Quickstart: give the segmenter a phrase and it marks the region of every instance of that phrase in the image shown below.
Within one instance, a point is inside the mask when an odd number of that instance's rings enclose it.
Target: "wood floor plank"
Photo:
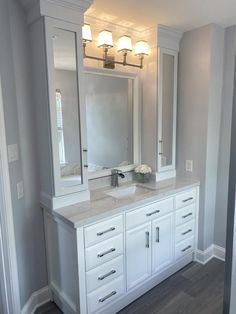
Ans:
[[[222,314],[223,308],[224,276],[224,262],[215,259],[211,259],[205,266],[197,263],[191,263],[181,270],[136,300],[118,313],[119,314]],[[51,302],[39,308],[34,314],[63,314],[54,303]]]

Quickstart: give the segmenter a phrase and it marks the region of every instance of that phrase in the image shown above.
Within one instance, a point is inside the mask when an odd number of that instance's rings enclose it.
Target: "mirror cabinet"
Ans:
[[[45,5],[37,7],[29,16],[32,54],[34,94],[38,140],[38,152],[40,163],[40,187],[41,204],[54,209],[89,199],[90,195],[87,180],[111,175],[111,168],[117,168],[123,171],[131,171],[140,162],[149,164],[152,168],[157,180],[175,176],[176,116],[177,70],[178,49],[180,34],[158,26],[157,38],[150,58],[145,59],[144,69],[134,73],[128,68],[121,72],[108,69],[84,68],[83,63],[82,28],[84,12],[90,4],[90,0],[82,1],[74,10],[72,6],[53,8],[57,1],[44,1]]]

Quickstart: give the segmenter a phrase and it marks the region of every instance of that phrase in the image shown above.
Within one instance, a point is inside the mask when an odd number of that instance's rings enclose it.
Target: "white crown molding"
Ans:
[[[158,33],[157,35],[158,47],[164,47],[170,49],[179,51],[179,43],[182,37],[183,33],[184,32],[179,31],[169,27],[162,25],[158,25]]]
[[[83,24],[83,16],[85,12],[90,6],[93,2],[93,0],[20,0],[22,5],[27,13],[27,20],[30,25],[32,23],[42,16],[47,16],[59,19],[78,24]]]

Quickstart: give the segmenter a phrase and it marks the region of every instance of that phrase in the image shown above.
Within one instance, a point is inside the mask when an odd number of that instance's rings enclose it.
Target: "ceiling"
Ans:
[[[94,0],[94,2],[86,13],[86,15],[127,27],[132,28],[138,31],[142,31],[159,24],[172,27],[182,31],[186,31],[192,29],[211,23],[215,23],[225,27],[236,24],[236,0],[145,0]]]

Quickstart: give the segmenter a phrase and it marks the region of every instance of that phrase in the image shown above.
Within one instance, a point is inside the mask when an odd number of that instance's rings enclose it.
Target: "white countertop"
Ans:
[[[121,199],[116,199],[106,194],[107,192],[118,188],[108,187],[96,190],[91,192],[91,200],[64,207],[54,210],[49,210],[54,215],[58,217],[68,224],[75,228],[76,228],[93,223],[101,219],[123,212],[123,211],[132,209],[136,207],[144,205],[149,202],[153,202],[182,191],[199,185],[199,181],[178,178],[157,182],[152,182],[141,184],[133,181],[119,186],[121,187],[129,186],[131,185],[136,184],[150,189],[140,194],[137,193],[133,196]]]

